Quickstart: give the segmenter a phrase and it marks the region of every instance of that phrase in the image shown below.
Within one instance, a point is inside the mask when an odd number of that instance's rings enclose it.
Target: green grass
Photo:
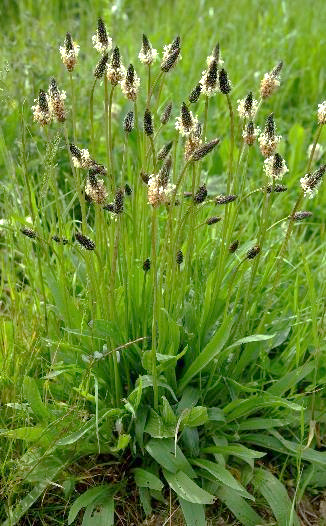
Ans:
[[[307,150],[317,133],[317,106],[325,97],[323,2],[279,2],[255,1],[223,2],[115,2],[112,7],[98,0],[90,8],[87,2],[4,1],[1,7],[7,23],[1,37],[0,113],[1,222],[0,229],[0,379],[1,522],[8,524],[65,524],[74,517],[85,525],[110,523],[115,505],[115,524],[137,524],[155,512],[167,520],[171,507],[182,512],[188,526],[205,524],[204,512],[214,525],[220,516],[246,526],[261,524],[296,525],[305,497],[318,495],[326,487],[325,418],[325,222],[323,210],[326,199],[325,183],[314,199],[301,201],[300,210],[310,210],[313,216],[294,225],[288,218],[300,194],[299,181],[307,167]],[[279,91],[263,103],[256,120],[261,127],[272,111],[282,140],[279,150],[290,168],[284,179],[288,192],[268,195],[260,189],[266,184],[258,145],[243,153],[238,171],[232,170],[232,187],[240,195],[233,204],[216,206],[211,198],[227,191],[230,156],[230,120],[226,97],[220,93],[209,101],[206,139],[221,138],[220,144],[201,162],[189,164],[179,188],[193,193],[206,180],[210,199],[199,205],[182,198],[180,206],[152,208],[147,202],[147,188],[139,176],[140,170],[153,174],[150,142],[141,129],[146,99],[146,68],[137,59],[143,31],[159,51],[179,33],[182,41],[182,59],[166,77],[157,109],[153,98],[154,127],[158,130],[160,114],[166,103],[173,100],[172,118],[155,141],[156,150],[173,138],[171,179],[175,184],[184,166],[182,147],[173,123],[205,67],[206,57],[218,40],[232,84],[232,104],[252,90],[258,99],[260,79],[282,59],[284,63]],[[63,126],[52,122],[46,134],[33,120],[31,107],[40,89],[47,89],[51,75],[67,93],[68,117],[66,127],[69,141],[73,140],[71,84],[57,50],[69,30],[82,49],[74,75],[77,146],[88,149],[98,162],[107,165],[104,82],[98,81],[94,91],[95,150],[91,146],[89,104],[94,69],[99,57],[90,43],[99,15],[103,17],[126,66],[132,61],[142,82],[138,103],[139,131],[129,134],[127,151],[122,129],[123,116],[134,106],[115,88],[112,124],[115,185],[130,184],[133,193],[125,198],[124,214],[113,217],[99,206],[85,205],[82,193],[86,170],[72,171]],[[74,238],[80,228],[96,243],[96,251],[83,251]],[[203,97],[189,108],[203,121],[206,105]],[[23,226],[32,226],[39,237],[33,241],[20,233]],[[236,115],[235,163],[241,148],[239,121]],[[259,242],[262,252],[251,261],[245,254]],[[211,216],[221,216],[223,220],[209,227],[204,221]],[[66,246],[52,242],[53,234],[69,239]],[[228,245],[238,238],[239,250],[229,255]],[[180,267],[174,259],[180,248],[185,258]],[[151,258],[151,271],[143,272],[144,259]],[[87,210],[87,222],[81,227],[81,209]],[[157,62],[153,67],[155,80],[160,67]],[[318,142],[325,144],[324,128]]]

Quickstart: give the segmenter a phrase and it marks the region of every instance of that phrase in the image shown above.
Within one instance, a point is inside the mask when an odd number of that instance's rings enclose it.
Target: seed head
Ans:
[[[149,181],[150,177],[150,176],[147,172],[146,174],[143,170],[140,172],[140,176],[144,183],[147,185]]]
[[[216,138],[209,142],[204,144],[195,150],[192,155],[191,158],[192,161],[198,161],[202,159],[203,158],[215,148],[220,141],[220,139]]]
[[[163,111],[163,112],[160,119],[161,124],[164,125],[169,121],[171,115],[172,107],[172,102],[169,102]]]
[[[98,20],[98,24],[96,34],[92,36],[92,40],[94,48],[100,53],[104,54],[110,50],[112,46],[112,39],[108,36],[106,28],[104,23],[102,19],[100,17]]]
[[[318,104],[318,108],[317,115],[319,124],[326,124],[326,101],[325,101],[320,104]]]
[[[170,141],[170,142],[163,146],[160,150],[157,155],[157,158],[160,160],[164,160],[166,156],[167,156],[171,149],[173,144],[173,141]]]
[[[212,60],[209,65],[207,70],[202,72],[202,76],[200,82],[201,88],[201,92],[206,96],[210,97],[214,95],[219,91],[218,72],[218,64],[217,60]]]
[[[264,132],[259,136],[258,140],[261,151],[264,157],[268,157],[274,153],[278,145],[282,138],[282,136],[275,135],[276,131],[276,127],[273,115],[273,113],[267,117]]]
[[[140,83],[140,78],[136,74],[134,67],[131,63],[127,70],[127,74],[121,83],[121,87],[122,91],[127,98],[135,103],[139,89]]]
[[[271,72],[265,74],[261,82],[260,89],[260,94],[263,99],[267,98],[273,94],[277,89],[280,85],[280,73],[284,62],[279,62],[273,69]]]
[[[72,158],[73,163],[76,168],[80,168],[87,169],[93,167],[94,163],[94,162],[91,158],[88,150],[86,149],[79,149],[78,147],[71,143],[70,146],[70,150]]]
[[[75,236],[76,239],[81,246],[87,250],[94,250],[95,248],[95,243],[88,237],[84,236],[81,232],[77,232]]]
[[[220,221],[221,221],[222,218],[218,216],[213,216],[211,217],[206,220],[206,224],[209,225],[211,225],[216,223]]]
[[[252,146],[255,142],[260,132],[260,128],[258,127],[255,128],[254,124],[251,120],[246,126],[245,130],[243,131],[242,136],[244,141],[248,146]]]
[[[221,93],[225,94],[226,96],[231,90],[231,85],[229,80],[228,75],[225,69],[221,69],[219,73],[219,86]]]
[[[271,75],[275,77],[279,77],[281,71],[283,67],[283,61],[280,61],[273,69],[271,72]]]
[[[189,101],[190,103],[194,103],[198,101],[201,91],[202,88],[200,83],[199,82],[191,92],[189,96]]]
[[[291,219],[295,221],[300,221],[312,216],[312,213],[308,211],[299,211],[301,212],[297,212],[292,215],[289,216],[289,219]]]
[[[169,172],[171,167],[171,160],[169,157],[165,162],[158,174],[154,174],[149,177],[148,184],[148,201],[153,207],[157,207],[162,204],[169,204],[171,200],[171,196],[175,189],[175,185],[170,184],[168,181]]]
[[[130,184],[126,183],[124,189],[126,195],[129,196],[132,194],[132,188],[128,185]]]
[[[149,136],[153,135],[153,126],[152,115],[149,109],[147,107],[144,114],[144,131],[147,136]]]
[[[103,165],[95,163],[96,162],[92,160],[93,163],[90,169],[89,170],[89,175],[98,175],[100,174],[105,176],[106,174],[107,176],[107,171],[105,167]]]
[[[71,33],[68,32],[65,37],[64,46],[60,46],[59,49],[62,61],[66,67],[69,72],[73,71],[77,63],[77,59],[79,52],[79,47],[72,39]]]
[[[114,203],[109,203],[105,205],[104,204],[103,209],[108,211],[110,212],[114,212],[115,208]]]
[[[181,115],[182,123],[185,128],[191,128],[193,124],[193,121],[192,116],[185,103],[183,103],[182,106],[181,111]]]
[[[280,154],[276,153],[264,160],[264,169],[267,176],[273,180],[282,178],[284,174],[288,172],[288,169],[286,165],[285,161]]]
[[[267,193],[273,193],[271,192],[280,193],[287,191],[287,187],[283,185],[277,184],[273,187],[273,185],[268,185],[266,188]]]
[[[138,56],[140,61],[144,64],[149,65],[150,65],[155,61],[158,56],[158,53],[156,49],[152,48],[152,47],[146,35],[144,34],[143,33],[142,46]]]
[[[158,184],[164,188],[168,185],[170,171],[172,166],[172,159],[170,155],[165,161],[158,173],[157,177],[158,181]]]
[[[66,120],[66,116],[65,103],[66,95],[65,91],[59,91],[57,84],[54,78],[51,78],[49,87],[47,101],[48,99],[49,108],[52,115],[58,122],[62,123]]]
[[[314,197],[318,192],[318,188],[326,171],[326,165],[324,164],[311,174],[307,174],[302,178],[300,180],[301,187],[304,192],[304,195],[309,197],[310,199]]]
[[[161,66],[161,70],[165,72],[169,71],[176,65],[177,61],[181,59],[180,50],[180,38],[178,35],[170,45],[164,46],[163,58],[162,59]]]
[[[119,47],[115,47],[112,54],[110,62],[107,67],[107,77],[110,82],[112,86],[116,86],[120,82],[123,80],[126,74],[126,69],[121,63]]]
[[[180,42],[181,40],[179,35],[177,35],[171,44],[171,50],[174,51],[175,49],[179,49],[180,47]]]
[[[117,214],[122,214],[124,209],[124,193],[123,189],[118,189],[116,192],[114,204],[114,212]]]
[[[149,258],[148,258],[144,261],[143,265],[143,269],[145,273],[149,271],[151,266],[151,263]]]
[[[273,139],[275,135],[276,128],[274,118],[274,116],[272,112],[267,118],[266,121],[264,133],[271,139]]]
[[[21,233],[25,236],[31,238],[31,239],[35,239],[37,237],[37,233],[33,229],[26,227],[25,227],[21,229]]]
[[[200,123],[197,123],[196,129],[193,133],[189,135],[185,143],[184,154],[186,162],[187,161],[191,159],[192,155],[202,144],[201,133],[201,127]]]
[[[246,98],[237,101],[238,103],[238,112],[240,117],[244,119],[245,118],[252,119],[255,117],[258,107],[258,101],[255,99],[253,99],[253,95],[250,91]]]
[[[90,173],[87,179],[85,189],[85,194],[89,197],[90,201],[99,204],[104,204],[108,196],[108,193],[105,187],[103,179],[97,179],[96,176]]]
[[[69,240],[65,238],[61,238],[56,235],[53,235],[52,238],[52,240],[56,242],[56,243],[60,243],[64,245],[68,244]]]
[[[221,68],[224,63],[224,62],[221,57],[220,48],[220,47],[219,43],[217,43],[212,52],[211,55],[208,56],[206,61],[208,68],[209,68],[212,61],[215,60],[217,63],[219,68]]]
[[[130,133],[133,131],[134,127],[134,113],[133,111],[129,111],[124,118],[123,127],[125,133]]]
[[[106,69],[108,61],[108,55],[107,53],[103,55],[97,65],[94,71],[94,77],[98,79],[102,78]]]
[[[204,202],[207,196],[207,188],[205,184],[201,186],[200,186],[196,192],[194,196],[194,202],[197,204]]]
[[[32,107],[33,113],[33,117],[34,121],[39,123],[42,127],[50,123],[52,119],[52,116],[49,107],[47,94],[42,90],[40,90],[38,99],[33,100],[37,104]]]
[[[176,128],[182,136],[188,136],[195,132],[198,122],[197,118],[193,116],[192,112],[190,111],[185,103],[182,103],[181,112],[180,116],[176,118],[175,125]]]
[[[91,239],[79,232],[78,231],[75,235],[75,237],[78,242],[81,246],[87,250],[91,250],[90,251],[95,249],[95,244]]]
[[[183,254],[181,250],[180,249],[177,251],[176,258],[176,263],[179,265],[181,265],[183,261],[184,257],[183,259]]]
[[[238,196],[230,194],[231,195],[220,195],[215,198],[215,203],[219,205],[222,205],[230,203],[236,200]]]
[[[248,259],[253,259],[259,254],[261,249],[260,249],[259,245],[257,245],[248,250],[246,257]]]
[[[230,244],[229,249],[228,249],[230,253],[233,253],[238,249],[239,245],[239,240],[236,240],[234,241]]]

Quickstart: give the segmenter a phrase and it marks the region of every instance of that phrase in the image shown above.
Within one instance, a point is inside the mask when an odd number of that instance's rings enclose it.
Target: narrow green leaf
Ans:
[[[312,448],[302,449],[302,445],[285,439],[274,430],[270,432],[275,436],[266,435],[257,433],[253,434],[243,435],[243,439],[250,443],[266,449],[276,451],[297,457],[299,455],[301,455],[302,459],[320,465],[326,466],[326,452],[313,450]]]
[[[91,430],[96,427],[96,420],[94,416],[87,422],[83,425],[79,431],[76,431],[63,438],[58,440],[56,444],[59,446],[63,446],[72,444],[79,440],[83,436]],[[110,409],[103,414],[99,417],[98,422],[99,424],[103,420],[108,417],[113,417],[121,415],[122,411],[119,409]]]
[[[42,401],[35,379],[30,377],[26,376],[23,382],[23,388],[24,396],[28,402],[34,414],[40,421],[44,422],[48,422],[50,416],[49,412],[47,408]]]
[[[202,406],[197,406],[193,408],[192,408],[185,412],[184,416],[181,418],[181,422],[180,427],[182,429],[187,426],[190,427],[196,427],[200,426],[204,424],[208,421],[208,417],[207,408]]]
[[[222,324],[218,329],[214,335],[211,340],[205,347],[199,355],[189,367],[184,375],[181,379],[179,389],[182,392],[186,386],[191,380],[195,376],[206,367],[210,364],[212,360],[216,358],[216,357],[223,348],[227,341],[228,340],[233,322],[233,317],[228,317]]]
[[[32,427],[23,427],[10,430],[0,431],[0,436],[4,436],[10,438],[23,440],[28,441],[37,441],[41,436],[45,434],[45,428],[38,426]]]
[[[297,384],[304,378],[314,370],[315,365],[312,363],[306,363],[302,366],[292,371],[285,375],[270,386],[267,390],[268,393],[278,396],[280,396]]]
[[[235,491],[228,487],[223,486],[217,490],[217,496],[220,500],[224,502],[225,504],[235,516],[239,520],[243,526],[256,526],[263,525],[264,521],[252,508],[239,493]]]
[[[68,517],[68,525],[72,524],[81,509],[86,507],[94,503],[99,499],[99,503],[103,497],[112,497],[113,488],[108,485],[102,485],[89,489],[82,494],[75,500],[70,509]]]
[[[165,438],[174,437],[175,433],[175,426],[168,425],[164,423],[162,418],[152,409],[150,411],[150,415],[149,419],[145,428],[145,432],[149,434],[154,438]]]
[[[187,526],[206,526],[205,512],[204,505],[191,503],[187,501],[180,497],[178,498]]]
[[[182,452],[177,444],[176,451],[176,457],[174,453],[175,451],[175,445],[174,440],[168,439],[163,439],[159,440],[155,439],[151,439],[146,446],[147,451],[160,465],[168,470],[173,473],[175,473],[180,470],[181,470],[191,477],[194,478],[196,475],[190,464],[187,459]]]
[[[106,496],[99,499],[95,502],[87,506],[83,517],[82,526],[114,526],[114,501],[113,497]]]
[[[231,444],[227,445],[216,445],[203,448],[202,451],[206,453],[210,453],[228,455],[236,456],[245,460],[250,459],[262,458],[266,454],[261,452],[250,449],[246,447],[241,444]]]
[[[263,334],[253,334],[255,335],[248,336],[238,340],[234,343],[226,348],[226,351],[243,344],[260,341],[263,341],[271,339],[275,337],[275,334],[261,335]]]
[[[251,500],[254,500],[254,497],[248,493],[244,487],[238,482],[228,470],[221,465],[215,462],[209,460],[203,459],[193,459],[192,463],[201,468],[208,471],[212,475],[220,482],[225,485],[239,492],[241,492],[242,496]]]
[[[283,484],[269,471],[260,468],[255,470],[253,479],[253,483],[257,491],[260,491],[270,506],[277,521],[278,526],[289,526],[292,506],[291,501]],[[293,526],[300,526],[300,524],[297,515],[294,513]]]
[[[52,480],[55,479],[58,474],[62,468],[64,464],[58,464],[52,468],[48,470],[46,479],[41,481],[37,483],[34,487],[23,499],[18,502],[13,510],[10,507],[9,512],[9,516],[7,520],[2,523],[2,526],[15,526],[42,494],[49,485]]]
[[[177,418],[172,408],[165,396],[162,396],[162,403],[163,401],[162,410],[162,417],[165,424],[169,426],[174,426],[174,430],[177,423]]]
[[[151,500],[149,489],[144,487],[140,487],[139,490],[139,495],[142,506],[146,517],[150,515],[152,513]]]
[[[159,478],[157,476],[150,472],[141,468],[135,468],[133,471],[135,475],[135,481],[137,486],[140,487],[146,487],[157,491],[161,491],[163,488],[163,484]]]
[[[209,421],[216,421],[225,422],[225,416],[223,411],[219,408],[215,407],[210,407],[212,408],[207,408],[207,412]]]
[[[163,473],[168,483],[178,496],[189,502],[199,504],[211,504],[215,501],[215,497],[206,491],[201,488],[189,477],[183,472],[179,471],[176,473],[172,473],[163,468]]]
[[[224,409],[224,414],[225,412],[227,422],[230,422],[241,417],[254,413],[265,407],[284,407],[296,411],[302,411],[302,406],[294,403],[284,398],[278,397],[265,392],[246,399],[236,399],[229,403]]]
[[[288,425],[289,421],[280,419],[256,418],[250,418],[238,424],[240,430],[251,430],[266,429]]]

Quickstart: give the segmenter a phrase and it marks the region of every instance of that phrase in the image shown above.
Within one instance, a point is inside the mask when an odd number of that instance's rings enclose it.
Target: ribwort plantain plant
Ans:
[[[244,526],[263,523],[253,501],[263,494],[279,524],[299,524],[295,509],[283,486],[259,459],[273,451],[297,458],[298,486],[303,463],[325,462],[324,454],[313,449],[319,439],[315,424],[321,410],[316,396],[320,351],[316,337],[314,354],[307,358],[305,352],[286,350],[284,360],[291,369],[290,377],[271,368],[273,358],[289,336],[283,323],[275,324],[273,312],[277,310],[285,268],[292,256],[288,244],[299,252],[298,231],[304,240],[304,223],[312,213],[300,210],[305,198],[315,197],[326,170],[315,155],[326,118],[326,101],[318,105],[318,124],[305,172],[298,174],[294,200],[285,217],[279,218],[279,203],[287,192],[288,163],[283,156],[282,136],[276,134],[278,118],[267,104],[281,86],[282,61],[264,75],[259,86],[250,86],[251,91],[235,102],[232,81],[232,59],[222,56],[219,43],[208,57],[191,95],[184,93],[181,101],[174,94],[174,78],[182,73],[182,39],[178,36],[163,49],[162,57],[143,33],[138,56],[126,57],[111,37],[101,17],[91,42],[101,57],[94,57],[93,71],[89,72],[89,122],[86,128],[78,123],[75,71],[82,60],[79,46],[67,32],[60,54],[71,84],[65,93],[52,77],[48,91],[40,85],[33,109],[34,126],[41,126],[44,137],[44,152],[60,138],[56,161],[71,172],[66,180],[52,181],[45,194],[49,201],[45,212],[42,195],[29,199],[31,221],[18,230],[39,271],[32,286],[37,292],[39,278],[43,298],[44,340],[49,347],[50,368],[44,383],[46,397],[43,403],[35,379],[25,377],[24,394],[34,416],[28,427],[34,458],[22,457],[20,470],[28,482],[38,481],[37,473],[48,465],[47,484],[35,486],[33,495],[40,496],[49,483],[74,485],[73,468],[90,456],[100,466],[104,455],[121,467],[122,476],[106,474],[101,484],[84,492],[69,509],[68,524],[72,524],[81,509],[85,507],[84,521],[93,514],[113,525],[114,508],[127,491],[137,492],[145,516],[151,514],[156,502],[172,491],[189,526],[205,524],[205,505],[223,502]],[[297,378],[311,377],[310,389],[288,398]],[[229,127],[222,130],[214,119],[217,108],[228,115]],[[17,524],[25,510],[19,506],[10,508],[11,517],[4,524]],[[114,102],[125,105],[119,123],[114,117]],[[310,424],[309,437],[292,435],[306,423]],[[313,295],[309,266],[303,254],[310,290]],[[19,439],[19,429],[12,429],[6,435]],[[275,495],[283,499],[282,511],[275,504]],[[250,210],[250,228],[243,222]],[[73,379],[69,372],[73,366],[77,372]]]

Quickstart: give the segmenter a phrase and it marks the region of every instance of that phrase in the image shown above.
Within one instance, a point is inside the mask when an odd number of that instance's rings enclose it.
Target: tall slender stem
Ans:
[[[74,82],[72,72],[69,73],[70,79],[71,90],[72,104],[72,114],[73,134],[73,138],[75,145],[77,141],[76,126],[76,104],[75,97]]]
[[[113,162],[113,156],[112,135],[112,104],[113,100],[114,88],[115,86],[112,85],[110,93],[109,102],[108,129],[109,150],[110,166],[110,170],[112,181],[113,191],[115,187],[114,169]]]
[[[94,127],[94,92],[97,80],[97,78],[95,78],[94,82],[91,89],[89,105],[90,117],[91,137],[92,154],[93,153],[95,152],[95,146]]]
[[[273,266],[272,267],[271,272],[273,271],[276,265],[278,265],[277,274],[275,279],[273,282],[273,286],[271,291],[269,295],[269,300],[267,304],[264,309],[264,313],[260,321],[259,325],[257,329],[258,333],[261,328],[262,328],[272,302],[272,298],[274,297],[274,293],[280,281],[281,275],[279,264],[282,260],[285,254],[292,232],[295,219],[294,216],[298,210],[303,200],[304,196],[304,192],[302,190],[294,206],[290,215],[289,223],[285,237],[280,249],[277,257]],[[312,163],[315,151],[323,126],[324,125],[320,124],[319,125],[314,138],[313,145],[306,169],[306,173],[309,173]]]
[[[105,137],[106,151],[107,165],[108,173],[110,174],[111,182],[111,189],[113,189],[113,178],[112,180],[113,174],[111,173],[110,164],[110,154],[109,131],[109,120],[108,109],[109,105],[108,84],[108,80],[106,74],[104,77],[104,110],[105,132]]]
[[[75,182],[77,192],[81,209],[82,223],[82,231],[85,232],[86,228],[86,206],[85,199],[82,192],[81,185],[80,175],[79,170],[75,168],[74,164],[73,164],[71,155],[68,134],[66,126],[64,126],[64,133],[66,145],[68,152],[71,167]]]
[[[229,94],[226,95],[228,104],[230,119],[230,142],[229,163],[228,171],[227,184],[227,193],[230,193],[232,174],[233,176],[233,167],[234,145],[234,114],[231,101]]]
[[[157,212],[155,207],[153,207],[152,212],[152,252],[151,257],[152,261],[153,283],[153,307],[152,330],[152,374],[154,397],[154,409],[158,409],[158,392],[157,369],[156,363],[157,341],[157,334],[158,312],[158,295],[157,264]]]
[[[205,104],[204,117],[203,132],[202,136],[205,143],[206,140],[206,135],[208,118],[208,114],[209,98],[207,95],[205,98]]]
[[[147,95],[147,105],[148,109],[150,107],[151,89],[151,64],[149,64],[148,67],[148,78]]]

